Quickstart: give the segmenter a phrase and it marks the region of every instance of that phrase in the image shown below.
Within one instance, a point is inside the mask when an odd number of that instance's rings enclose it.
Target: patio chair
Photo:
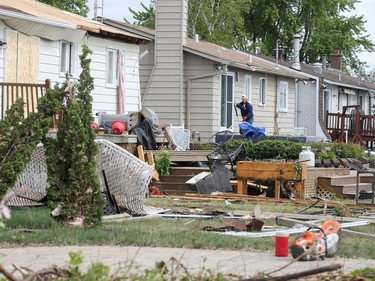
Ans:
[[[233,132],[228,130],[224,130],[214,134],[207,143],[214,147],[214,149],[207,157],[211,165],[215,160],[220,159],[224,163],[229,163],[231,166],[231,170],[234,171],[234,167],[239,156],[243,150],[244,144],[242,143],[237,147],[227,146],[228,142],[232,140],[234,136]]]
[[[171,142],[173,147],[174,147],[174,150],[185,151],[189,150],[190,148],[190,131],[186,129],[182,126],[175,126],[171,125],[166,128],[166,132],[168,135],[168,137]]]

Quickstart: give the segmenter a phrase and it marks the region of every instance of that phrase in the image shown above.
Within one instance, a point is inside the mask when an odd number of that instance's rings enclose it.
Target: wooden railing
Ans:
[[[37,106],[39,98],[45,95],[47,89],[51,89],[51,80],[47,79],[44,84],[30,83],[18,83],[0,82],[1,108],[1,114],[0,119],[4,118],[6,112],[13,104],[18,98],[22,98],[25,104],[25,118],[31,113],[37,111]]]
[[[371,115],[367,115],[361,114],[360,105],[355,105],[351,106],[343,106],[343,113],[334,113],[326,112],[326,128],[330,134],[332,141],[343,142],[351,142],[359,144],[364,146],[366,142],[375,142],[375,116]],[[347,109],[351,108],[354,110],[349,114],[347,113]]]

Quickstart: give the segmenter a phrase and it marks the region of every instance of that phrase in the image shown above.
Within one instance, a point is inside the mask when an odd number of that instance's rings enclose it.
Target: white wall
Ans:
[[[92,60],[90,67],[91,71],[91,75],[94,79],[94,89],[92,93],[93,99],[93,114],[100,111],[104,111],[110,114],[117,113],[117,94],[116,87],[108,87],[105,82],[106,72],[106,62],[107,48],[119,49],[125,52],[124,60],[125,70],[125,109],[126,113],[139,111],[141,102],[140,97],[139,74],[139,65],[138,61],[139,55],[139,50],[138,45],[125,43],[91,36],[87,39],[84,39],[88,46],[94,53],[90,56]],[[41,40],[40,59],[40,68],[39,79],[41,83],[46,79],[51,79],[53,86],[57,82],[62,83],[65,79],[65,75],[61,75],[59,71],[60,67],[60,42],[47,40]],[[81,53],[81,43],[78,47],[77,65],[79,66],[79,56]],[[77,77],[82,70],[78,66]]]

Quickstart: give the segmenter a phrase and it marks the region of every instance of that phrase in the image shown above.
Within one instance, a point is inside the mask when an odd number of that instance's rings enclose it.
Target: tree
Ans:
[[[60,207],[60,214],[59,218],[71,226],[83,226],[92,227],[101,223],[102,209],[104,200],[102,196],[98,177],[96,171],[95,156],[97,152],[97,147],[94,141],[95,134],[91,124],[93,120],[92,113],[92,97],[90,93],[93,89],[93,79],[90,75],[90,64],[91,60],[87,56],[92,53],[86,45],[82,46],[82,54],[80,57],[82,70],[77,85],[68,85],[68,89],[67,94],[63,120],[59,124],[56,140],[49,140],[46,143],[47,151],[48,179],[50,186],[47,191],[48,203],[52,209]],[[60,88],[59,91],[65,92],[65,88]]]
[[[354,9],[357,0],[277,0],[241,0],[237,1],[227,0],[189,0],[189,34],[191,38],[195,34],[199,34],[203,40],[209,41],[223,46],[250,52],[258,52],[264,55],[271,55],[276,46],[278,39],[289,58],[293,56],[293,40],[294,34],[302,35],[300,57],[301,62],[312,63],[321,61],[323,55],[329,55],[334,49],[339,48],[345,59],[346,70],[352,70],[356,75],[364,76],[364,62],[360,61],[357,55],[360,49],[375,51],[375,46],[366,33],[363,16],[346,16],[345,14]],[[149,20],[154,9],[154,3],[151,3],[147,11],[147,18]],[[151,22],[139,17],[137,24],[144,25]]]
[[[133,18],[137,21],[132,24],[142,25],[140,26],[142,26],[153,29],[155,26],[155,0],[151,0],[150,3],[149,7],[146,7],[141,1],[141,4],[142,8],[146,11],[143,11],[137,12],[129,7],[129,11],[133,14]],[[129,23],[129,22],[125,17],[124,20],[125,22]]]
[[[48,130],[53,114],[61,107],[64,96],[52,90],[47,90],[46,95],[38,99],[38,112],[30,114],[26,119],[24,116],[24,102],[19,98],[6,113],[6,115],[0,122],[0,198],[4,196],[7,191],[13,188],[18,176],[24,169],[31,158],[32,152],[45,136]]]
[[[82,16],[87,17],[89,11],[89,7],[87,5],[87,1],[89,0],[36,0],[38,1],[60,9],[63,10],[77,14]]]

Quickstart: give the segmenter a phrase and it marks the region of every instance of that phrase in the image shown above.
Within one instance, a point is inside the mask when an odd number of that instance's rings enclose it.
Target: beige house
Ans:
[[[238,132],[238,123],[241,122],[240,112],[236,115],[235,104],[240,101],[242,95],[247,95],[254,109],[255,120],[253,125],[266,128],[267,134],[292,135],[295,131],[296,91],[296,80],[301,79],[308,79],[308,77],[292,69],[247,53],[229,49],[211,43],[200,41],[197,35],[195,39],[187,38],[187,0],[170,1],[164,0],[158,0],[156,14],[156,29],[152,30],[112,20],[105,19],[104,23],[123,30],[150,39],[152,43],[145,45],[140,45],[140,80],[142,100],[142,105],[155,111],[161,123],[183,126],[193,132],[199,132],[203,143],[217,131],[228,129]]]

